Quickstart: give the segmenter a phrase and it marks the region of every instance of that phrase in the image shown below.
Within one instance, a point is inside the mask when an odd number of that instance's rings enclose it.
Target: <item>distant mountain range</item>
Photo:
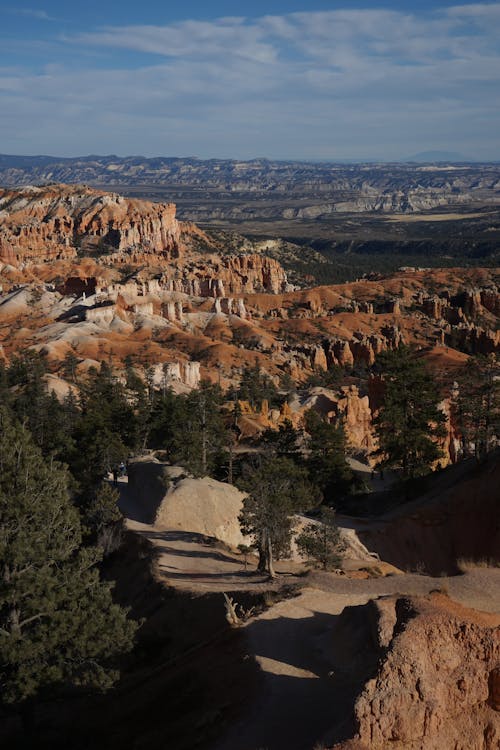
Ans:
[[[412,157],[420,163],[375,164],[371,163],[347,164],[273,161],[266,159],[243,161],[223,159],[204,160],[193,157],[96,156],[68,157],[0,155],[0,186],[11,187],[34,184],[61,183],[81,183],[158,201],[172,201],[178,204],[180,218],[211,222],[220,220],[245,221],[258,219],[315,220],[339,213],[410,213],[454,206],[500,204],[500,164],[450,164],[451,159],[444,159],[445,152],[428,152]]]

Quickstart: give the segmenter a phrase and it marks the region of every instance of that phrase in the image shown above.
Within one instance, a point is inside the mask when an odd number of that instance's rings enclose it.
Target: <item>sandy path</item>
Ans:
[[[280,602],[247,625],[245,629],[249,654],[254,656],[263,673],[261,688],[256,700],[239,722],[231,728],[223,738],[212,746],[212,750],[311,750],[325,735],[335,721],[335,716],[348,715],[349,693],[345,688],[345,679],[330,674],[332,667],[325,646],[335,618],[346,606],[366,603],[369,597],[365,594],[344,594],[330,596],[313,589],[305,591],[297,598]]]
[[[196,592],[246,590],[258,591],[279,588],[283,585],[283,575],[291,581],[298,580],[294,574],[301,566],[288,561],[276,564],[277,569],[281,574],[281,579],[274,584],[270,584],[267,577],[255,572],[255,557],[249,557],[247,570],[245,566],[243,556],[207,543],[202,536],[192,533],[166,529],[144,522],[144,513],[140,505],[129,490],[127,479],[122,477],[119,481],[120,497],[120,508],[126,519],[126,527],[149,540],[157,553],[157,570],[166,585]]]

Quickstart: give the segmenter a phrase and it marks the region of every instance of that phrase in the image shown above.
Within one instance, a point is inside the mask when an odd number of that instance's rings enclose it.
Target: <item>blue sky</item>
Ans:
[[[192,155],[203,157],[394,160],[425,150],[455,151],[476,159],[500,159],[500,2],[469,3],[423,0],[416,2],[334,2],[295,0],[240,2],[159,2],[127,0],[115,5],[91,0],[81,3],[0,0],[0,153],[74,155],[97,154]]]

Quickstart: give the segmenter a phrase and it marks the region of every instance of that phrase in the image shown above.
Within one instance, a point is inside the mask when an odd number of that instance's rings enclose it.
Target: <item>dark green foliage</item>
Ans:
[[[345,547],[340,532],[335,520],[335,510],[326,506],[322,506],[319,523],[308,523],[297,537],[296,542],[299,549],[315,566],[327,570],[338,568],[341,561],[341,553]]]
[[[29,429],[36,444],[46,456],[50,455],[60,459],[65,459],[72,446],[71,425],[67,418],[65,407],[61,405],[53,392],[48,392],[47,384],[44,378],[47,373],[47,367],[44,358],[32,351],[28,351],[13,359],[7,373],[8,381],[13,388],[10,397],[10,403],[15,414]]]
[[[378,366],[383,375],[385,387],[383,403],[378,416],[374,421],[380,449],[375,454],[380,457],[380,466],[400,470],[404,479],[423,475],[429,472],[433,464],[443,455],[436,439],[444,435],[445,416],[438,406],[440,399],[439,389],[422,361],[415,358],[408,347],[400,347],[398,350],[381,355],[378,360]]]
[[[335,496],[344,493],[348,490],[353,478],[352,472],[346,460],[346,440],[343,425],[329,423],[316,412],[311,410],[306,413],[306,430],[308,434],[307,445],[309,452],[307,463],[311,480],[322,490],[324,498],[330,500]]]
[[[284,457],[299,463],[302,457],[301,450],[301,439],[302,433],[294,428],[291,420],[285,420],[285,422],[279,426],[278,431],[271,428],[266,429],[262,434],[261,438],[265,451],[273,454],[279,457]]]
[[[146,382],[140,377],[129,358],[126,363],[125,374],[126,381],[125,385],[128,403],[134,412],[136,433],[135,438],[135,447],[140,448],[145,448],[148,442],[151,423],[151,417],[154,398],[154,392],[152,384],[152,374],[150,369],[145,371]]]
[[[0,405],[6,407],[10,406],[12,398],[11,393],[9,387],[9,381],[8,372],[3,360],[0,360]]]
[[[203,381],[199,388],[191,392],[186,398],[186,407],[187,419],[184,436],[182,440],[178,438],[177,456],[183,459],[183,464],[196,476],[210,474],[224,459],[223,455],[226,442],[225,426],[221,411],[223,396],[220,387]]]
[[[8,377],[9,385],[14,385],[25,386],[31,381],[40,379],[47,373],[47,367],[45,359],[39,354],[31,350],[27,350],[21,354],[13,357],[8,368]]]
[[[132,405],[127,398],[124,387],[114,376],[109,366],[102,362],[100,370],[92,373],[89,380],[81,390],[81,414],[76,424],[74,436],[76,447],[68,458],[71,470],[79,484],[83,494],[92,494],[108,472],[126,459],[129,453],[137,447],[139,440],[137,419]]]
[[[131,648],[136,625],[126,617],[126,612],[112,602],[109,584],[100,581],[96,565],[99,559],[97,550],[83,547],[78,511],[69,502],[66,473],[56,462],[48,463],[34,444],[27,430],[12,420],[4,408],[0,413],[0,671],[1,699],[4,703],[19,704],[54,685],[82,685],[102,689],[108,689],[117,678],[115,657]]]
[[[63,361],[62,366],[62,373],[66,379],[74,383],[78,382],[77,381],[77,371],[78,359],[72,351],[68,351]]]
[[[165,450],[170,454],[175,453],[176,441],[175,437],[182,429],[182,425],[185,418],[184,399],[180,399],[171,388],[167,388],[161,392],[156,392],[153,402],[151,413],[151,421],[149,435],[149,443],[152,448]]]
[[[495,354],[471,357],[458,381],[458,389],[454,399],[454,407],[455,415],[462,437],[462,443],[465,455],[473,453],[477,461],[483,460],[492,446],[494,437],[500,435],[500,362]]]
[[[179,463],[197,477],[212,473],[226,463],[225,451],[229,440],[221,408],[223,397],[220,387],[207,382],[202,382],[199,388],[184,396],[176,396],[170,389],[156,396],[153,406],[150,440],[152,446],[166,450],[172,463]]]
[[[317,490],[309,482],[306,471],[287,458],[279,457],[257,459],[257,464],[245,466],[237,485],[247,494],[240,518],[242,531],[252,537],[259,554],[259,570],[274,575],[273,558],[289,554],[292,529],[292,517],[295,512],[309,508],[317,502]]]
[[[264,372],[260,368],[257,362],[253,367],[247,367],[243,370],[240,381],[240,385],[237,394],[238,399],[249,402],[253,409],[259,409],[263,400],[267,400],[270,407],[278,407],[282,404],[283,399],[280,395],[276,386],[270,377]]]
[[[319,368],[316,369],[313,374],[308,377],[304,384],[304,388],[320,387],[331,388],[337,387],[342,381],[344,373],[343,369],[339,366],[334,366],[326,370]]]
[[[84,520],[91,535],[91,541],[100,548],[105,556],[116,550],[120,546],[123,532],[123,516],[119,509],[118,504],[120,492],[108,482],[103,481],[93,495],[85,510]]]

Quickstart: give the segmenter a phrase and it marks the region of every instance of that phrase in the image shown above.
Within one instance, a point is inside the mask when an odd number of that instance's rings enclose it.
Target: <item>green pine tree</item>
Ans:
[[[385,387],[383,402],[379,413],[374,422],[379,445],[376,455],[380,457],[380,465],[401,471],[403,478],[407,479],[426,474],[431,470],[432,465],[443,455],[437,440],[444,435],[445,416],[438,406],[440,399],[439,389],[423,362],[415,357],[408,347],[403,346],[397,350],[386,353],[379,358],[378,363],[382,373]]]
[[[294,428],[292,422],[287,419],[279,426],[278,431],[268,427],[262,434],[261,439],[265,449],[280,457],[284,457],[294,461],[300,463],[302,457],[301,448],[301,431]]]
[[[327,570],[338,568],[341,561],[341,556],[344,546],[339,529],[335,521],[335,510],[324,505],[321,509],[320,523],[308,523],[297,537],[296,542],[299,549],[315,566]]]
[[[260,460],[256,466],[246,466],[238,483],[239,487],[248,494],[244,501],[243,509],[240,515],[240,522],[243,533],[251,536],[259,554],[259,571],[268,573],[271,578],[275,575],[273,562],[275,557],[285,556],[289,553],[292,531],[292,516],[299,510],[305,510],[314,505],[318,498],[316,488],[308,481],[307,472],[288,459],[281,457],[273,457]]]
[[[83,547],[79,514],[69,501],[66,472],[57,464],[45,460],[26,429],[15,423],[3,408],[0,412],[0,674],[1,702],[21,707],[45,691],[58,685],[86,686],[102,690],[108,689],[118,677],[116,658],[132,647],[136,624],[127,618],[126,612],[112,601],[110,584],[100,581],[97,565],[100,556],[96,549]]]
[[[311,481],[315,483],[321,490],[325,499],[330,500],[336,495],[347,491],[353,479],[353,473],[346,460],[346,452],[347,448],[345,435],[342,424],[334,424],[329,422],[312,409],[306,413],[305,426],[308,434],[307,445],[309,452],[307,463]]]
[[[458,389],[454,401],[455,418],[461,432],[464,452],[466,456],[472,452],[477,461],[484,460],[500,433],[500,361],[495,353],[487,356],[481,355],[469,358],[466,366],[458,379]]]

